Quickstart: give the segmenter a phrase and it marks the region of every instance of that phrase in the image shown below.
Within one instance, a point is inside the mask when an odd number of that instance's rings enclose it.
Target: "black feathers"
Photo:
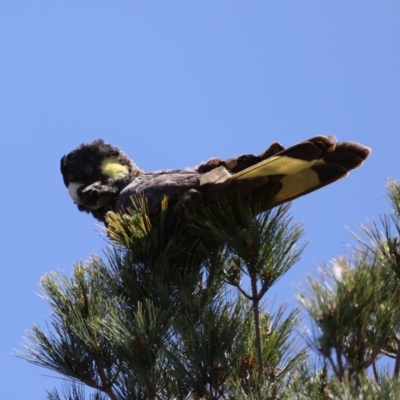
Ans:
[[[82,145],[61,159],[61,170],[64,182],[72,198],[80,211],[90,212],[96,219],[104,221],[107,211],[121,211],[130,206],[131,196],[146,196],[149,208],[149,213],[152,219],[157,218],[162,198],[167,195],[170,205],[193,200],[197,206],[203,202],[216,201],[224,198],[232,204],[240,197],[245,198],[251,195],[252,202],[261,204],[264,210],[294,199],[327,185],[347,175],[349,171],[360,166],[370,153],[370,149],[362,145],[350,142],[339,143],[330,136],[318,136],[285,149],[278,143],[274,143],[264,152],[259,155],[245,155],[225,160],[215,158],[201,164],[193,170],[169,170],[153,172],[143,172],[119,149],[99,140],[87,145]]]
[[[85,145],[83,144],[61,159],[61,171],[65,185],[68,189],[71,197],[78,206],[78,210],[89,212],[97,219],[104,222],[106,213],[114,209],[116,200],[123,189],[138,176],[143,173],[124,153],[117,148],[110,145],[101,140],[95,140],[91,144]]]

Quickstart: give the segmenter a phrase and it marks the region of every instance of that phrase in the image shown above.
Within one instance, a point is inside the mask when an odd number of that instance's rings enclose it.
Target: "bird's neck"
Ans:
[[[129,166],[129,174],[125,177],[123,177],[114,181],[113,185],[118,188],[118,193],[120,192],[128,185],[138,177],[144,174],[145,172],[139,168],[137,167],[135,163],[131,161],[130,165]]]

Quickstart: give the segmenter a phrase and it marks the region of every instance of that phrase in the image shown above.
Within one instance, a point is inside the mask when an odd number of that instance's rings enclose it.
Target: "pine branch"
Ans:
[[[303,230],[287,216],[288,205],[255,217],[254,208],[240,207],[234,210],[222,204],[212,204],[192,214],[183,205],[178,214],[170,215],[166,199],[162,207],[161,224],[152,226],[147,216],[145,204],[134,204],[130,214],[108,214],[108,234],[112,243],[106,254],[106,262],[98,257],[75,267],[70,280],[61,272],[48,275],[42,279],[43,296],[52,308],[51,326],[48,335],[38,326],[32,327],[23,357],[30,362],[56,371],[102,392],[112,399],[144,399],[185,398],[191,394],[208,398],[230,398],[236,387],[250,395],[267,391],[274,396],[280,391],[284,376],[305,360],[302,352],[294,352],[290,336],[297,322],[294,313],[284,320],[280,310],[275,317],[265,313],[260,302],[273,284],[299,259],[304,246],[295,247]],[[252,284],[250,293],[243,287],[240,278],[247,274]],[[171,230],[171,218],[178,221]]]

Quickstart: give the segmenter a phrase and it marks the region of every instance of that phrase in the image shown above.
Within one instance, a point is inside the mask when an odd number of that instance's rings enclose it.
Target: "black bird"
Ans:
[[[131,205],[131,196],[143,196],[147,199],[150,218],[155,221],[159,214],[162,199],[167,196],[169,205],[176,205],[181,203],[198,205],[204,202],[217,201],[225,198],[231,205],[239,198],[245,198],[251,195],[251,200],[260,204],[263,211],[289,201],[323,187],[348,175],[350,170],[360,167],[371,151],[368,147],[352,142],[338,143],[332,136],[317,136],[285,149],[277,141],[259,155],[243,155],[225,160],[214,158],[189,170],[167,170],[148,172],[142,170],[120,150],[101,140],[96,140],[89,144],[82,144],[61,159],[61,170],[64,182],[71,197],[81,211],[90,212],[97,220],[105,222],[107,211],[122,212]]]

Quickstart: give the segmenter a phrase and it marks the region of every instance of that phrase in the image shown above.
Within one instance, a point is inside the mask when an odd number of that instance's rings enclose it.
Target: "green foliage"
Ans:
[[[400,399],[400,184],[389,181],[388,196],[393,211],[381,217],[379,223],[369,221],[360,227],[361,234],[352,233],[359,244],[348,257],[339,257],[321,270],[321,277],[308,277],[308,287],[299,294],[299,302],[311,318],[313,333],[307,344],[318,355],[316,362],[295,331],[299,322],[299,310],[288,311],[283,304],[274,312],[268,312],[265,306],[269,288],[300,259],[304,245],[298,245],[302,232],[301,225],[292,222],[287,205],[259,214],[254,204],[239,204],[233,208],[222,202],[194,209],[182,204],[175,213],[169,209],[167,199],[163,200],[159,222],[153,226],[147,215],[145,202],[133,198],[132,210],[124,215],[109,214],[107,219],[109,243],[105,259],[96,256],[84,263],[75,265],[70,278],[60,271],[44,276],[40,282],[44,298],[52,308],[48,333],[35,324],[28,333],[22,357],[30,362],[58,372],[66,377],[68,383],[63,386],[61,396],[56,389],[48,393],[47,400],[84,400],[83,385],[93,388],[92,399],[269,399]],[[382,369],[383,359],[392,361]]]
[[[309,313],[321,332],[315,343],[316,350],[328,359],[336,376],[341,379],[347,374],[354,375],[365,374],[367,369],[377,360],[378,355],[389,339],[391,329],[394,325],[399,326],[400,316],[395,316],[392,312],[398,303],[397,299],[387,295],[386,287],[382,285],[381,272],[377,266],[368,262],[362,254],[356,258],[348,260],[340,259],[334,261],[336,269],[340,269],[341,277],[338,281],[327,268],[325,279],[320,281],[313,278],[309,278],[312,295],[304,295],[300,297],[302,303]]]
[[[396,182],[389,182],[388,195],[393,212],[380,218],[381,227],[378,223],[369,221],[360,227],[361,235],[353,234],[359,244],[348,258],[341,257],[333,261],[333,269],[325,266],[322,278],[309,277],[309,290],[300,294],[300,302],[310,315],[315,326],[313,347],[329,365],[333,377],[337,380],[336,385],[340,398],[363,398],[374,395],[385,396],[389,387],[398,391],[398,381],[400,366],[400,252],[399,244],[400,230],[400,185]],[[394,359],[392,374],[380,372],[377,363],[383,357],[389,357]],[[371,373],[374,381],[370,381]]]
[[[64,382],[62,386],[61,397],[59,392],[55,389],[50,392],[47,392],[46,400],[63,400],[61,399],[70,400],[82,400],[85,398],[85,394],[84,385],[78,383],[74,381],[69,382]],[[94,394],[90,395],[90,400],[106,400],[109,396],[103,395],[101,392],[97,391]]]
[[[55,370],[75,382],[80,382],[113,399],[183,399],[188,397],[214,399],[252,397],[267,390],[273,398],[284,391],[286,376],[304,361],[304,352],[293,334],[298,320],[296,310],[287,313],[282,305],[276,313],[267,313],[261,302],[268,290],[299,258],[304,246],[297,248],[296,244],[302,233],[300,226],[291,222],[287,205],[256,216],[256,209],[241,203],[234,209],[225,204],[216,204],[190,211],[184,204],[175,214],[170,212],[166,198],[162,204],[160,219],[153,227],[146,213],[146,204],[136,198],[128,214],[108,214],[107,227],[110,243],[105,260],[97,257],[75,266],[69,280],[63,272],[52,273],[42,278],[41,289],[52,310],[49,334],[36,325],[29,331],[23,357],[32,363]],[[83,395],[75,384],[65,396],[80,399]],[[56,400],[59,393],[55,391],[50,395]],[[250,282],[250,288],[246,288],[245,281]]]

